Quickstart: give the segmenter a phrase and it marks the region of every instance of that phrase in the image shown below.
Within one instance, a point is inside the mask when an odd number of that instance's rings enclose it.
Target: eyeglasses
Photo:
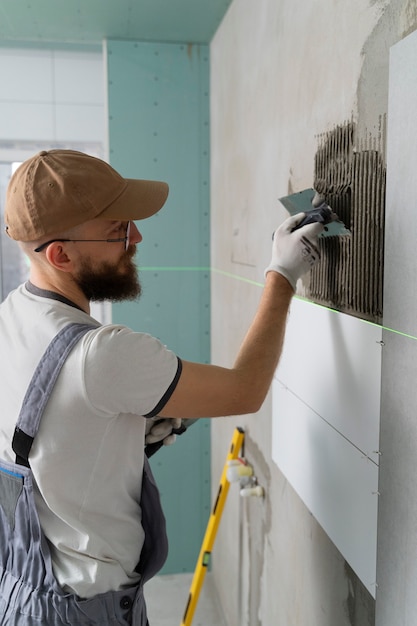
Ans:
[[[40,252],[52,243],[55,242],[100,242],[117,243],[124,242],[125,246],[125,250],[127,250],[129,246],[131,224],[130,220],[127,225],[126,230],[125,236],[121,238],[99,239],[83,239],[79,240],[75,239],[56,239],[50,240],[42,244],[33,250],[36,252]]]

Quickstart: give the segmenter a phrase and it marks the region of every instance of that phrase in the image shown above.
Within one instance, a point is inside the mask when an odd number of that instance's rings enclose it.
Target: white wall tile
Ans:
[[[384,324],[400,333],[384,331],[385,346],[382,372],[381,427],[380,499],[378,515],[378,557],[376,619],[377,626],[414,626],[417,614],[417,598],[415,582],[417,578],[417,484],[415,474],[417,442],[417,340],[416,236],[417,230],[417,215],[416,208],[417,186],[416,168],[417,156],[417,76],[416,69],[417,47],[417,30],[391,48],[390,57],[387,150],[387,181],[385,229],[384,294]]]
[[[64,50],[48,50],[0,48],[0,67],[2,74],[0,90],[0,140],[59,142],[100,142],[104,145],[106,136],[104,67],[101,53]]]
[[[276,374],[278,379],[352,443],[378,463],[379,432],[382,349],[381,345],[382,329],[363,320],[318,306],[296,297],[291,304],[283,353]]]
[[[378,467],[280,382],[274,379],[273,386],[273,459],[302,499],[372,595],[375,596],[378,489]]]
[[[31,103],[43,102],[51,102],[53,98],[52,82],[53,78],[52,53],[48,51],[21,49],[0,49],[0,65],[1,71],[0,94],[0,102],[14,102],[14,101]]]
[[[54,51],[53,61],[54,69],[54,95],[55,99],[58,104],[64,103],[104,105],[104,83],[103,62],[102,55],[98,53],[59,51]]]
[[[54,109],[52,103],[0,102],[0,136],[2,141],[8,140],[25,141],[53,141],[55,138],[54,123]]]
[[[55,107],[56,120],[55,135],[56,141],[103,141],[106,123],[104,109],[103,105],[87,105],[83,104],[77,105],[60,104]]]
[[[273,381],[272,458],[370,592],[375,597],[378,489],[379,437],[382,351],[382,328],[359,319],[295,298],[291,305],[283,353]]]

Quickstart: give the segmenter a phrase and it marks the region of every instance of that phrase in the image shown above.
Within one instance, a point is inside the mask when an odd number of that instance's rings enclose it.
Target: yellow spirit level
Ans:
[[[223,470],[216,500],[210,517],[207,526],[191,585],[187,604],[181,626],[190,626],[192,621],[200,593],[211,557],[211,553],[228,492],[230,484],[226,475],[229,461],[237,459],[244,441],[244,430],[239,427],[235,429],[230,447]]]

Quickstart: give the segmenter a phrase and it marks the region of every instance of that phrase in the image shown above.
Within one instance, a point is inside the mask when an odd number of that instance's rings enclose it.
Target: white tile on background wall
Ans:
[[[60,142],[98,142],[104,145],[106,135],[104,71],[102,53],[71,50],[49,50],[0,48],[0,68],[2,72],[2,80],[0,84],[0,140],[5,141],[39,141],[47,143]]]
[[[57,103],[91,104],[100,105],[104,105],[104,81],[103,58],[101,53],[58,51],[57,49],[53,54],[54,78],[54,97]]]
[[[54,141],[55,137],[54,124],[54,106],[50,103],[0,102],[0,136],[2,141],[10,140],[23,141]]]
[[[106,124],[104,109],[104,105],[91,105],[57,104],[55,108],[56,119],[55,122],[56,125],[55,132],[56,141],[85,141],[102,142],[105,134]]]
[[[52,80],[53,76],[52,55],[50,51],[19,49],[8,50],[0,48],[0,65],[1,71],[0,94],[0,102],[16,102],[39,103],[50,102],[53,98]]]
[[[371,594],[375,597],[378,489],[378,467],[280,382],[274,378],[273,385],[273,459],[301,498]]]

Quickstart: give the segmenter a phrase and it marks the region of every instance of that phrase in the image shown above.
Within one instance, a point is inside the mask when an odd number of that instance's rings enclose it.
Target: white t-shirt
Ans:
[[[9,461],[16,460],[10,444],[22,402],[33,373],[46,347],[59,330],[71,322],[96,323],[98,327],[86,333],[71,352],[61,371],[43,415],[29,458],[35,481],[35,498],[42,528],[49,542],[55,575],[63,588],[85,598],[110,590],[116,590],[135,583],[140,578],[134,570],[138,562],[144,538],[139,504],[144,455],[145,416],[151,416],[165,404],[176,385],[180,372],[180,359],[154,338],[118,325],[101,326],[87,314],[68,303],[32,293],[22,284],[0,306],[0,457]]]

